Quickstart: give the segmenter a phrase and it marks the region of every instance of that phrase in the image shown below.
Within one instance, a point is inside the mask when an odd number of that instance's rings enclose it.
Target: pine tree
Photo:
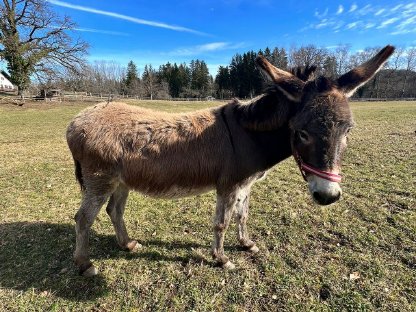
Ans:
[[[152,101],[156,92],[157,86],[157,74],[155,70],[153,69],[152,65],[145,65],[144,72],[143,70],[142,80],[144,88],[146,93],[150,98]]]
[[[127,92],[132,95],[137,93],[139,84],[139,76],[138,72],[137,67],[133,61],[130,61],[127,66],[127,70],[125,80],[125,84]]]
[[[270,60],[273,65],[281,69],[286,70],[288,67],[288,57],[285,49],[283,48],[280,49],[276,47],[275,49],[274,47],[272,54],[271,53],[271,58]]]
[[[206,96],[208,92],[210,86],[210,82],[211,78],[210,77],[208,68],[205,62],[200,60],[192,60],[191,63],[191,89],[198,92],[196,92],[198,96]]]
[[[228,96],[231,92],[231,85],[230,72],[228,66],[220,66],[218,70],[218,72],[215,79],[215,82],[217,85],[218,90],[217,91],[218,96],[222,99],[224,98],[227,93]]]

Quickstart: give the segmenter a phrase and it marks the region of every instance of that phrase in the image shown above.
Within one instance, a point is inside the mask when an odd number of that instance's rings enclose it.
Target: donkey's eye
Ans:
[[[309,140],[309,136],[307,132],[302,130],[301,130],[299,131],[298,132],[298,137],[304,142],[308,142]]]

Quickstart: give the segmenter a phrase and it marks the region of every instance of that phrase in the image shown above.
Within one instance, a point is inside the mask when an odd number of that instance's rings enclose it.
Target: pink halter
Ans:
[[[294,150],[293,155],[298,165],[302,175],[306,182],[306,173],[310,173],[324,179],[328,180],[332,182],[340,183],[342,178],[341,175],[325,171],[320,170],[303,162],[296,150]]]

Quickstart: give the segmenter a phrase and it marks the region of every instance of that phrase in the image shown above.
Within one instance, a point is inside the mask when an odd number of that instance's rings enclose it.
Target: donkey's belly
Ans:
[[[188,153],[181,157],[175,154],[166,156],[136,159],[135,161],[125,161],[122,166],[121,179],[129,188],[153,197],[166,198],[174,198],[190,196],[207,192],[215,188],[219,172],[216,163],[211,164],[208,160],[201,160],[201,157],[194,155],[192,160]]]
[[[171,186],[163,188],[160,187],[154,188],[147,186],[134,186],[133,189],[143,194],[156,198],[164,198],[169,199],[174,198],[178,198],[197,195],[213,190],[216,186],[192,187],[173,185]]]

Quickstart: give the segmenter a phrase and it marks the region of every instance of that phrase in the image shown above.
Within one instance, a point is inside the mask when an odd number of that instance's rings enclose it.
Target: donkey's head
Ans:
[[[291,73],[276,68],[260,55],[256,61],[260,69],[287,98],[296,105],[296,112],[289,122],[291,130],[291,142],[293,154],[309,187],[311,194],[316,202],[323,205],[331,204],[339,199],[342,193],[340,185],[341,178],[340,174],[342,156],[347,144],[347,134],[353,126],[353,120],[347,99],[361,86],[373,77],[394,51],[394,47],[386,46],[378,54],[368,61],[345,74],[335,80],[331,80],[324,77],[319,77],[313,80],[303,81]]]

